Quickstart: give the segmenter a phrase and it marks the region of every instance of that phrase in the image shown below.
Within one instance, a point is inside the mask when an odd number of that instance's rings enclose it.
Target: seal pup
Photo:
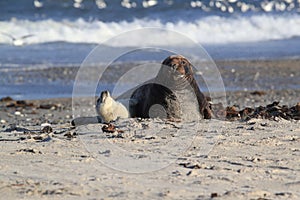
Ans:
[[[118,118],[127,118],[130,116],[129,115],[128,111],[124,105],[119,102],[115,101],[110,95],[109,91],[102,91],[100,96],[97,100],[96,106],[96,110],[101,119],[101,122],[104,123],[108,123],[117,119]]]
[[[131,98],[136,103],[128,105],[131,117],[139,117],[143,118],[156,117],[171,119],[192,120],[198,117],[206,119],[211,119],[212,114],[209,103],[204,95],[200,90],[194,76],[192,64],[184,57],[180,55],[173,55],[166,58],[162,63],[162,65],[156,77],[152,80],[145,82],[145,84],[139,87],[132,93]]]

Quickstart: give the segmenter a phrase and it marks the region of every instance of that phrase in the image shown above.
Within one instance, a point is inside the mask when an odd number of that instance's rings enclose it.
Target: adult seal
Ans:
[[[151,118],[154,117],[188,121],[201,118],[208,119],[212,117],[210,106],[204,95],[200,90],[194,76],[192,64],[184,57],[180,55],[173,55],[166,58],[162,63],[160,70],[155,78],[146,82],[141,86],[135,89],[131,94],[129,109],[131,117]]]

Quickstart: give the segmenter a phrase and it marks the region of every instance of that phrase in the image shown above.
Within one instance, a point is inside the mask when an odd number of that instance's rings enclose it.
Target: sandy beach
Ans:
[[[171,122],[159,119],[122,119],[113,123],[120,132],[108,133],[102,131],[104,124],[88,124],[75,127],[71,125],[72,118],[72,98],[65,98],[17,101],[7,98],[0,101],[0,155],[1,159],[0,170],[0,194],[2,199],[214,199],[300,199],[300,165],[299,161],[300,151],[300,125],[297,119],[284,119],[279,116],[268,119],[261,118],[221,120],[217,119],[197,121],[189,123]],[[281,60],[265,61],[221,61],[217,62],[226,89],[236,86],[234,90],[226,91],[227,104],[241,110],[247,107],[254,108],[278,101],[280,106],[286,105],[289,109],[300,101],[300,60]],[[38,72],[27,70],[17,76],[25,79],[36,73],[48,81],[56,81],[60,79],[68,82],[75,78],[78,67],[39,69]],[[85,104],[87,110],[95,109],[92,101]],[[13,72],[10,72],[9,81],[15,82]],[[56,74],[65,74],[57,77]]]

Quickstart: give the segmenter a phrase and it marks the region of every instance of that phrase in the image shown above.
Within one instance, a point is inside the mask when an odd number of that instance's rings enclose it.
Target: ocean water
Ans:
[[[196,44],[200,44],[213,60],[275,59],[300,58],[300,0],[192,0],[65,0],[0,0],[0,75],[1,79],[0,86],[0,96],[11,96],[17,99],[63,97],[70,97],[72,93],[72,80],[67,83],[60,81],[52,82],[45,79],[44,84],[37,85],[33,83],[40,82],[41,76],[37,75],[32,77],[32,83],[28,84],[21,81],[7,81],[6,77],[11,75],[11,71],[52,67],[66,67],[79,66],[89,54],[98,44],[105,43],[111,51],[120,51],[129,47],[139,47],[144,45],[145,40],[157,44],[162,48],[167,49],[171,44],[183,49],[191,48],[179,38],[172,38],[172,44],[166,38],[171,38],[174,31],[192,40]],[[161,61],[166,54],[142,53],[125,57],[121,62],[150,61]],[[154,35],[135,34],[128,39],[107,43],[111,39],[129,31],[138,30],[144,28],[158,28],[162,30]],[[19,38],[25,36],[20,42]]]

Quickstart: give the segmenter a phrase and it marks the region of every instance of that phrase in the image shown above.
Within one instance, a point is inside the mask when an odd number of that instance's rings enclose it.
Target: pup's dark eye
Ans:
[[[182,60],[184,61],[181,61],[181,65],[186,65],[186,61]]]

